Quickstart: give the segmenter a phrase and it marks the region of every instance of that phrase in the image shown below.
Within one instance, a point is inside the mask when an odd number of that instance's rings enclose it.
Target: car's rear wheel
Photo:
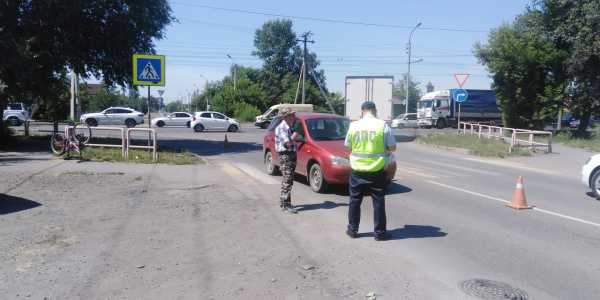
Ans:
[[[158,121],[156,124],[157,127],[164,127],[165,125],[164,121]]]
[[[279,173],[279,169],[275,164],[273,161],[273,155],[271,151],[267,151],[265,155],[264,161],[265,163],[265,167],[267,174],[272,175],[278,175]]]
[[[229,126],[228,131],[229,132],[237,132],[239,130],[238,126],[232,124],[232,125]]]
[[[308,180],[312,190],[315,192],[320,193],[325,193],[327,189],[327,184],[324,178],[323,172],[322,169],[318,163],[314,163],[310,168],[308,176]]]
[[[194,129],[195,132],[203,132],[205,129],[203,125],[201,124],[196,124],[193,129]]]
[[[88,126],[92,127],[96,127],[98,124],[97,120],[95,119],[89,118],[91,119],[86,119],[85,122]]]
[[[596,199],[600,199],[600,169],[594,172],[591,178],[590,185],[593,193],[596,198]]]
[[[132,119],[127,119],[125,122],[126,127],[128,128],[132,128],[136,126],[136,121]]]

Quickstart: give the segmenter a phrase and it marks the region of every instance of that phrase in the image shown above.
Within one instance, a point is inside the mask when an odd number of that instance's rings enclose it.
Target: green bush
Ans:
[[[234,117],[238,120],[244,122],[251,122],[255,120],[255,117],[261,114],[260,110],[254,106],[251,105],[244,102],[239,102],[236,106],[234,110]]]

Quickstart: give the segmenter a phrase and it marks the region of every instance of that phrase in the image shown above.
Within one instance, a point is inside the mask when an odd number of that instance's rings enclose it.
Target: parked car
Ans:
[[[207,111],[202,112],[196,112],[194,116],[192,117],[191,126],[195,132],[212,131],[221,131],[236,132],[241,128],[240,123],[236,120],[228,117],[221,113],[217,112]]]
[[[266,111],[262,114],[256,117],[255,126],[259,127],[263,129],[267,128],[271,123],[273,118],[275,118],[280,110],[284,108],[290,108],[297,112],[302,112],[309,113],[313,112],[313,104],[278,104],[272,106]]]
[[[326,192],[329,185],[348,185],[351,170],[349,163],[350,151],[345,147],[344,142],[350,123],[349,119],[335,114],[309,113],[297,113],[298,120],[294,126],[294,130],[302,135],[303,141],[297,143],[298,149],[296,173],[307,177],[310,186],[313,191],[321,193]],[[278,167],[279,159],[275,147],[275,139],[274,130],[281,120],[280,118],[274,118],[263,139],[263,154],[266,172],[272,176],[279,172]],[[386,169],[386,175],[389,183],[394,178],[396,170],[396,162],[391,154]]]
[[[572,118],[570,122],[569,123],[569,127],[572,128],[578,128],[581,122],[581,120],[580,119]],[[588,122],[588,127],[591,127],[598,123],[600,123],[600,118],[594,117],[590,117],[589,124]]]
[[[9,125],[14,126],[19,126],[29,119],[30,116],[23,103],[9,103],[3,112],[3,121],[8,122]]]
[[[582,181],[586,186],[592,190],[592,192],[597,199],[600,199],[600,153],[589,158],[585,165],[582,168]]]
[[[185,112],[175,112],[170,114],[165,117],[160,117],[152,119],[151,124],[153,126],[159,127],[170,126],[183,126],[190,127],[193,116],[192,114]]]
[[[407,114],[402,114],[400,115],[392,121],[391,127],[394,128],[416,128],[418,127],[417,120],[417,114],[415,113],[409,113]]]
[[[99,113],[89,113],[81,115],[80,121],[85,123],[92,127],[100,125],[125,125],[129,128],[134,127],[139,124],[144,124],[144,114],[140,112],[130,108],[122,107],[110,107]]]

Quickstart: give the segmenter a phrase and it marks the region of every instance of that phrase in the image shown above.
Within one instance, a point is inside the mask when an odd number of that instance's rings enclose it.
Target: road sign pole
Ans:
[[[458,103],[458,120],[457,124],[458,134],[460,134],[460,129],[461,113],[461,103]]]
[[[150,87],[149,85],[148,87],[148,96],[147,100],[148,112],[148,128],[150,129],[151,127],[151,116],[150,103],[151,105],[150,96],[151,92]],[[150,146],[151,134],[151,133],[149,130],[148,135],[148,140],[147,145]]]

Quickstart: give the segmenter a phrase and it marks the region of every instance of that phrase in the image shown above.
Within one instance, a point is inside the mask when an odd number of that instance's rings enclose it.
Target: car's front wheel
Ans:
[[[228,131],[229,132],[237,132],[239,129],[237,125],[233,125],[233,124],[229,126]]]
[[[325,193],[327,189],[327,184],[324,178],[323,172],[322,169],[318,163],[314,163],[310,168],[308,176],[308,180],[312,190],[315,192],[320,193]]]
[[[595,198],[600,200],[600,169],[598,170],[596,170],[593,174],[590,181],[590,185]]]
[[[165,125],[164,121],[158,121],[156,124],[157,127],[164,127]]]
[[[264,161],[265,163],[265,167],[267,174],[272,175],[276,175],[279,173],[279,169],[278,168],[273,161],[273,155],[271,151],[267,151],[265,155]]]
[[[97,120],[95,119],[89,118],[91,119],[86,119],[85,122],[88,126],[92,127],[96,127],[98,124]]]
[[[126,127],[128,128],[132,128],[136,126],[136,121],[132,119],[127,119],[125,122]]]
[[[21,120],[19,118],[15,117],[9,117],[7,120],[11,127],[12,126],[20,126],[21,124]]]

